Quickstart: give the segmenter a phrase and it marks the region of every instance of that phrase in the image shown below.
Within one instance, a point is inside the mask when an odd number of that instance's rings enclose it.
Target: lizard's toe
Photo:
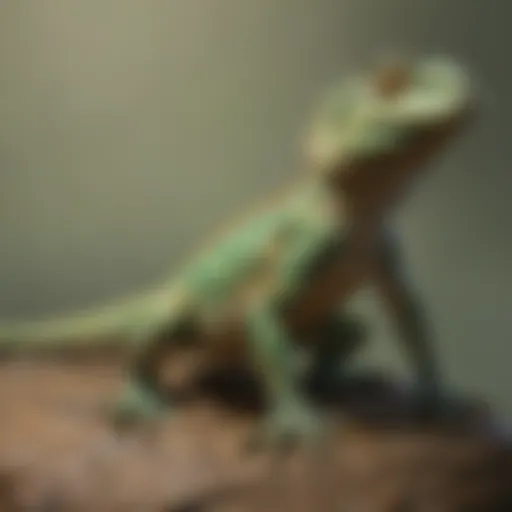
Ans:
[[[168,408],[164,402],[152,391],[140,385],[131,384],[118,401],[113,406],[110,411],[110,419],[115,428],[122,428],[129,427],[157,420],[163,417]]]
[[[325,433],[325,423],[315,411],[303,405],[294,405],[278,408],[270,414],[253,434],[249,441],[247,448],[251,451],[259,451],[265,448],[268,449],[283,452],[289,452],[301,445],[313,444],[321,440]]]

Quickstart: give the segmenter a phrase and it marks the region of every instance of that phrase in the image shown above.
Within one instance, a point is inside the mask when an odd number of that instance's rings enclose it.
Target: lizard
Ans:
[[[416,372],[418,398],[425,407],[440,404],[444,385],[419,300],[403,271],[400,249],[386,220],[433,158],[474,119],[475,100],[468,73],[449,58],[431,57],[404,63],[392,63],[343,79],[326,92],[313,113],[303,141],[306,174],[283,193],[220,233],[153,290],[107,306],[70,316],[24,322],[0,322],[0,346],[16,351],[47,350],[81,339],[91,344],[117,336],[132,341],[133,358],[128,366],[125,387],[115,407],[116,417],[150,417],[172,407],[164,398],[157,371],[163,355],[174,346],[206,347],[209,354],[233,353],[249,361],[261,383],[267,401],[261,431],[269,443],[280,443],[291,438],[299,442],[314,438],[323,424],[322,417],[300,387],[301,374],[294,363],[298,346],[304,346],[313,356],[313,366],[319,375],[336,375],[346,332],[340,308],[363,286],[374,285],[385,301]]]

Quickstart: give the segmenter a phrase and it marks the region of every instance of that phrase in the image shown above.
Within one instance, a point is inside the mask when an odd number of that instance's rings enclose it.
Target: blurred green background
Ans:
[[[368,65],[374,56],[393,48],[422,53],[449,53],[470,66],[481,90],[485,112],[478,127],[444,156],[435,172],[426,178],[398,218],[411,271],[430,308],[443,365],[451,384],[487,397],[505,417],[512,419],[512,383],[510,334],[512,238],[510,232],[512,178],[509,135],[512,110],[512,65],[506,49],[512,40],[511,20],[512,4],[507,0],[126,0],[2,0],[0,7],[0,316],[31,316],[75,308],[152,284],[178,262],[202,235],[251,201],[293,178],[300,162],[297,141],[314,98],[330,80],[355,66]],[[369,293],[361,293],[354,306],[367,315],[372,326],[372,342],[363,361],[401,372],[407,369],[377,300]]]

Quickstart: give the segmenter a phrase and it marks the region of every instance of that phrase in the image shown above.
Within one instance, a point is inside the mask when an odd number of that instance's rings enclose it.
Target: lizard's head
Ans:
[[[382,66],[373,76],[353,78],[335,88],[324,100],[311,126],[306,143],[307,157],[314,170],[341,189],[350,200],[358,204],[360,209],[377,212],[393,204],[430,155],[436,154],[454,135],[458,134],[472,117],[474,103],[468,77],[458,65],[445,59],[429,59],[408,66],[396,64]]]

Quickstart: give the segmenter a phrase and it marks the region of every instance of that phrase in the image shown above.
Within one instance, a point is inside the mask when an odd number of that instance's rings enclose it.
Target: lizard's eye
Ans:
[[[404,66],[397,63],[389,63],[381,67],[374,76],[372,85],[376,93],[383,98],[392,98],[407,91],[411,84],[411,76],[409,70]]]

